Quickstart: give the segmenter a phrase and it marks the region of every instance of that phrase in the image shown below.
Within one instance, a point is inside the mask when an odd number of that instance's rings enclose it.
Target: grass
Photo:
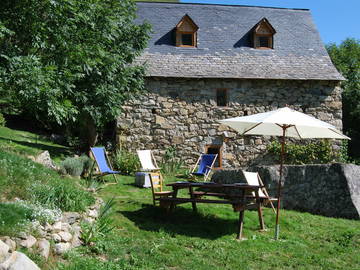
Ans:
[[[15,130],[4,127],[0,127],[0,150],[14,153],[25,156],[35,156],[46,150],[49,151],[50,155],[54,161],[59,161],[65,158],[66,156],[71,154],[70,148],[50,142],[46,137],[36,134],[24,131],[19,130]]]
[[[215,205],[199,204],[197,213],[193,213],[190,204],[177,207],[174,212],[169,214],[158,207],[152,207],[151,190],[134,187],[134,178],[122,176],[118,184],[105,187],[100,193],[104,199],[115,198],[116,208],[112,217],[117,228],[102,241],[97,256],[106,258],[106,262],[97,262],[97,269],[192,269],[332,269],[359,269],[360,261],[360,240],[359,221],[330,218],[292,211],[282,211],[280,241],[273,241],[274,233],[275,216],[271,209],[265,209],[264,214],[268,232],[259,232],[257,211],[245,211],[244,235],[249,240],[241,241],[235,240],[238,214],[233,212],[231,207],[224,205]],[[58,269],[88,269],[81,267],[93,259],[94,254],[85,249],[81,249],[71,256],[71,262]]]

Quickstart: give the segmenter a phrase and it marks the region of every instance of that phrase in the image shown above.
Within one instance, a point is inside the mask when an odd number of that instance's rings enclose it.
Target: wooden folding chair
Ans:
[[[162,197],[168,197],[173,195],[173,191],[164,191],[163,188],[163,179],[160,173],[149,173],[153,199],[153,204],[156,205],[156,201],[157,201]]]
[[[264,185],[260,176],[257,172],[252,172],[242,171],[243,174],[246,181],[249,185],[257,185],[262,187],[259,190],[259,196],[263,203],[265,205],[270,203],[271,206],[274,212],[275,213],[276,213],[275,206],[274,208],[273,201],[278,201],[276,198],[270,197]],[[254,196],[255,196],[255,194],[251,194]]]

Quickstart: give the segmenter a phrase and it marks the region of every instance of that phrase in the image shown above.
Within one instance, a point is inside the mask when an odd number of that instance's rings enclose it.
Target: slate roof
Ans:
[[[136,63],[147,63],[147,76],[166,77],[213,78],[289,79],[306,80],[343,80],[343,78],[333,65],[326,51],[314,24],[309,10],[301,9],[291,9],[245,6],[235,6],[200,4],[184,4],[144,2],[137,2],[137,16],[136,23],[149,22],[152,26],[153,31],[148,47],[142,55],[136,59]],[[175,47],[173,29],[185,14],[189,15],[199,28],[197,48]],[[267,19],[276,31],[273,50],[261,50],[252,48],[250,34],[253,27],[263,18]]]

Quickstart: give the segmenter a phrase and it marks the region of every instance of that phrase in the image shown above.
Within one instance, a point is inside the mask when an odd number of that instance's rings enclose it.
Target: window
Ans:
[[[205,150],[207,154],[216,154],[218,155],[214,164],[214,168],[222,168],[222,146],[220,145],[207,145]]]
[[[259,49],[273,49],[273,36],[276,32],[275,30],[271,25],[266,18],[264,18],[254,27],[253,34],[254,38],[253,42],[254,44],[254,48]]]
[[[216,100],[217,106],[221,107],[225,107],[228,106],[228,93],[227,89],[216,89]]]
[[[176,46],[181,47],[196,47],[197,45],[197,33],[198,27],[188,15],[185,15],[176,26]]]

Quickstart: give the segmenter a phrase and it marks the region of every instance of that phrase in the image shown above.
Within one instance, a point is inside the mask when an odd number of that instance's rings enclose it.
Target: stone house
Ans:
[[[342,112],[341,89],[338,83],[343,79],[332,63],[316,29],[309,10],[248,6],[138,2],[137,21],[142,22],[146,20],[152,25],[153,31],[148,47],[141,56],[137,58],[136,63],[145,65],[147,69],[146,84],[148,92],[125,105],[117,121],[118,143],[128,146],[129,150],[144,149],[152,149],[157,151],[156,156],[161,156],[168,147],[176,147],[178,157],[187,164],[193,164],[200,153],[219,153],[218,167],[230,167],[243,166],[248,164],[266,151],[266,146],[272,138],[258,137],[242,137],[232,130],[217,123],[219,119],[253,114],[279,108],[286,105],[335,125],[338,129],[342,129]]]

